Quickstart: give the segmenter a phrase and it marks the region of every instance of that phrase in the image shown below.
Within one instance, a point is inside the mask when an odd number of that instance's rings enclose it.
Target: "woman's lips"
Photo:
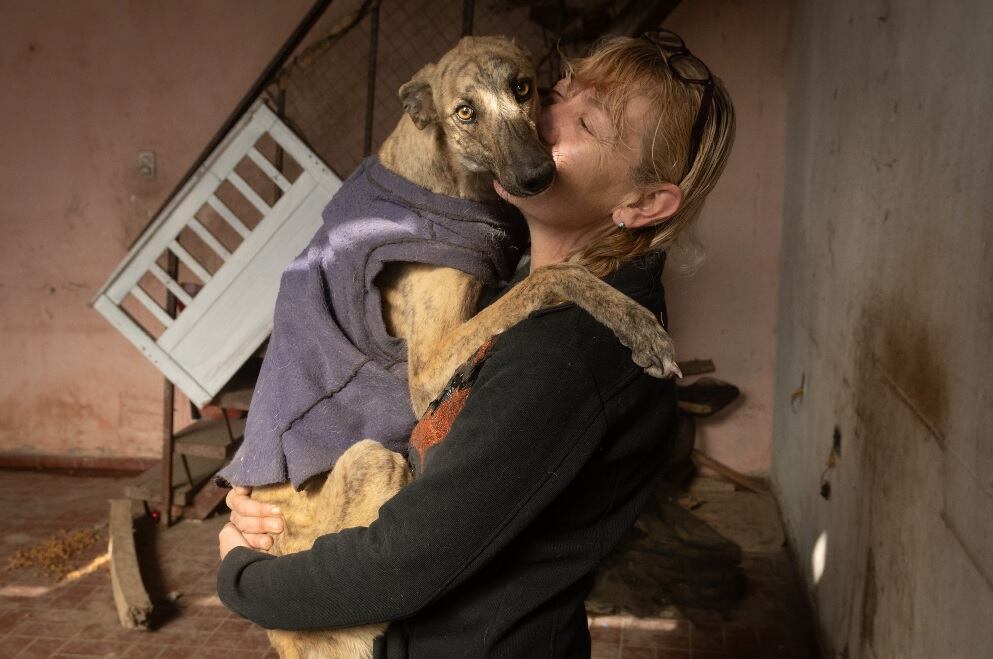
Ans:
[[[493,185],[496,192],[501,198],[507,201],[511,201],[512,196],[500,183],[495,177],[493,180]]]

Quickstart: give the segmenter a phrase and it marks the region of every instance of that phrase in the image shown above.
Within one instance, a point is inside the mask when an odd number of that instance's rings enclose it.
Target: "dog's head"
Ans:
[[[408,82],[401,87],[399,93],[404,109],[419,129],[435,125],[443,134],[446,146],[465,170],[490,173],[507,191],[516,196],[529,196],[540,193],[551,184],[555,171],[553,160],[539,138],[536,125],[538,104],[534,66],[529,55],[509,40],[501,37],[465,37],[436,63],[426,65]]]

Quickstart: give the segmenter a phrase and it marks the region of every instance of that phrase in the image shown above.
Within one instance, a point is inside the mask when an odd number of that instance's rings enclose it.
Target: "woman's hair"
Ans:
[[[682,190],[683,198],[679,210],[669,218],[645,227],[615,231],[569,257],[571,261],[581,263],[600,278],[616,270],[622,263],[652,251],[675,249],[681,252],[682,269],[691,270],[702,260],[702,250],[690,231],[707,195],[715,185],[726,164],[734,138],[735,118],[732,102],[722,82],[714,75],[714,92],[695,158],[687,170],[692,129],[705,89],[703,85],[684,82],[674,77],[659,47],[646,39],[614,36],[600,41],[587,57],[565,61],[565,77],[583,86],[591,87],[607,108],[618,134],[623,134],[625,110],[632,97],[647,97],[649,110],[644,119],[641,160],[631,171],[632,182],[639,188],[649,189],[660,183],[674,183]]]

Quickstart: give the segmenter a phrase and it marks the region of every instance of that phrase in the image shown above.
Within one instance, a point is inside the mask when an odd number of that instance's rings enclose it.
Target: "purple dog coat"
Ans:
[[[526,238],[526,228],[516,209],[506,204],[486,204],[438,195],[387,170],[375,156],[366,159],[344,184],[323,212],[323,225],[306,249],[283,271],[274,314],[274,328],[250,406],[243,445],[218,477],[234,485],[259,486],[290,481],[297,490],[308,477],[328,471],[347,448],[364,438],[376,439],[390,449],[405,454],[415,420],[408,395],[406,342],[387,334],[382,316],[381,297],[373,281],[388,261],[419,262],[459,269],[492,286],[509,279]]]

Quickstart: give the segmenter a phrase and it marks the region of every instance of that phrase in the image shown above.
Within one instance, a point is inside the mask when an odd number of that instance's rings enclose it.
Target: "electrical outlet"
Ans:
[[[140,177],[147,179],[156,179],[156,157],[154,151],[143,150],[137,152],[137,172]]]

